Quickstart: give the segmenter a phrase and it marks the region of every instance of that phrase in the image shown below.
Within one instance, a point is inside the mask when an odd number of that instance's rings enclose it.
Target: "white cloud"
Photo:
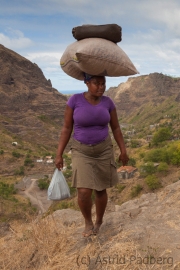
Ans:
[[[25,57],[29,59],[30,61],[40,63],[44,63],[45,65],[45,63],[49,65],[57,65],[57,62],[59,66],[60,58],[62,55],[62,53],[58,52],[54,52],[48,51],[46,52],[37,52],[27,53],[27,55]]]
[[[54,87],[59,90],[64,89],[85,89],[83,82],[74,79],[65,74],[60,67],[59,62],[62,54],[66,48],[71,42],[75,41],[72,36],[71,31],[74,26],[85,24],[97,24],[116,23],[122,26],[122,41],[119,45],[129,57],[141,74],[148,74],[154,72],[164,72],[167,74],[178,75],[180,68],[180,38],[180,1],[176,0],[150,0],[131,0],[127,1],[121,0],[98,0],[100,1],[92,0],[43,0],[39,1],[17,0],[15,5],[14,0],[8,0],[3,3],[0,10],[2,17],[0,20],[0,42],[5,46],[14,50],[38,65],[43,71],[47,79],[50,78]],[[118,78],[107,78],[107,88],[111,86],[116,86],[121,82],[126,81],[129,77],[122,77]],[[13,27],[20,30],[12,30]],[[3,29],[7,29],[6,33]]]
[[[29,38],[25,37],[24,36],[22,32],[18,30],[12,31],[14,30],[10,29],[10,35],[8,36],[3,33],[0,33],[0,43],[9,48],[15,50],[21,49],[29,47],[33,45],[33,43]]]
[[[132,35],[127,35],[120,45],[125,52],[126,52],[141,74],[148,74],[152,72],[167,72],[172,72],[172,75],[178,75],[180,67],[180,49],[179,51],[180,44],[180,40],[171,34],[169,34],[169,29],[163,28],[162,30],[161,28],[157,29],[147,28],[145,32],[143,29],[138,30],[137,32]]]
[[[5,12],[9,14],[51,14],[66,13],[74,15],[78,17],[80,15],[83,20],[90,19],[92,24],[92,18],[97,18],[97,20],[115,19],[119,18],[119,21],[123,22],[126,16],[126,22],[135,23],[139,24],[142,20],[140,19],[145,19],[144,23],[148,20],[156,22],[161,22],[165,23],[171,27],[175,25],[178,26],[179,19],[179,15],[180,3],[178,0],[150,0],[152,1],[144,0],[132,0],[126,1],[122,0],[116,1],[118,0],[98,0],[100,1],[94,0],[43,0],[39,1],[33,0],[29,1],[25,0],[18,0],[15,5],[13,0],[9,0],[7,1],[3,1],[3,7],[0,12],[4,13]]]
[[[157,23],[157,27],[158,26],[160,22],[162,24],[170,31],[179,35],[180,25],[180,15],[179,17],[180,11],[180,2],[176,0],[168,1],[169,0],[160,1],[162,0],[159,0],[155,1],[147,1],[149,2],[145,4],[145,0],[142,8],[145,12],[146,16],[149,20],[154,21]]]

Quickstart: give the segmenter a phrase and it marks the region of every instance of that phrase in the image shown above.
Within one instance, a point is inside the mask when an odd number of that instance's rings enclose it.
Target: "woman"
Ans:
[[[63,168],[63,152],[71,136],[72,131],[74,128],[74,131],[71,150],[72,150],[72,163],[73,173],[72,186],[77,188],[78,194],[78,204],[85,220],[85,228],[83,235],[87,237],[93,234],[97,234],[103,221],[103,217],[107,203],[107,195],[106,188],[116,185],[118,181],[117,171],[114,159],[113,147],[108,130],[108,125],[109,123],[114,137],[120,149],[119,161],[121,161],[123,165],[126,165],[129,159],[127,155],[125,145],[118,121],[115,105],[109,97],[103,96],[106,86],[106,81],[104,76],[93,76],[86,74],[85,75],[84,83],[85,82],[89,91],[71,96],[67,103],[65,111],[64,123],[60,137],[55,164],[59,170]],[[93,224],[91,211],[92,207],[92,201],[91,197],[93,189],[95,193],[96,220]]]

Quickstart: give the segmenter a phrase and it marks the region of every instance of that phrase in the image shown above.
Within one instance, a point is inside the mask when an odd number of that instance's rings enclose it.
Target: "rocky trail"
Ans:
[[[142,268],[145,269],[180,269],[180,181],[168,186],[158,193],[153,193],[143,194],[140,198],[128,201],[120,206],[116,204],[114,211],[108,211],[105,213],[104,222],[99,233],[98,238],[103,249],[109,245],[119,245],[124,243],[133,242],[137,248],[137,253],[135,254],[133,250],[132,253],[123,254],[123,257],[128,263],[130,259],[134,263],[138,264],[138,257],[139,259],[139,266],[146,266],[150,264],[151,268]],[[82,218],[80,213],[71,209],[54,211],[53,217],[67,226],[71,225],[74,223],[78,226],[77,231],[74,236],[77,240],[76,248],[83,249],[83,240],[78,240],[83,229]],[[115,239],[119,237],[121,234],[127,236],[120,242],[116,242]],[[93,267],[89,269],[97,269]],[[119,268],[111,268],[114,269],[121,269]],[[113,238],[114,243],[111,242]],[[147,262],[149,257],[149,263]]]
[[[113,206],[109,200],[103,223],[97,236],[93,235],[87,238],[82,237],[84,222],[80,211],[69,209],[58,210],[45,218],[40,217],[29,224],[23,224],[19,227],[11,225],[12,229],[9,233],[1,239],[0,251],[3,255],[2,262],[0,259],[0,266],[3,265],[4,269],[34,269],[43,270],[47,269],[58,270],[67,270],[78,269],[97,270],[101,269],[112,270],[126,269],[139,270],[165,270],[169,269],[176,270],[180,270],[180,181],[167,186],[162,190],[155,193],[147,193],[136,199],[127,201],[121,205],[117,205]],[[29,185],[26,191],[26,196],[35,194],[36,186],[36,178],[34,177],[28,180]],[[95,210],[93,207],[93,221],[95,218]],[[11,259],[16,256],[16,261]],[[33,195],[33,200],[35,199],[35,195]]]
[[[39,213],[42,214],[46,212],[50,206],[52,202],[48,200],[47,199],[47,190],[40,190],[37,184],[38,179],[42,177],[41,175],[31,175],[33,176],[28,176],[24,177],[22,181],[18,184],[16,186],[19,190],[19,194],[30,199],[31,204],[37,208],[38,210],[39,208]]]

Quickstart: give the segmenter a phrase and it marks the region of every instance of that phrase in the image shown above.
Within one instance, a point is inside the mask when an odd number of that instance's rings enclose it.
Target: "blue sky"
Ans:
[[[70,77],[62,71],[59,63],[62,55],[68,45],[76,41],[72,35],[72,27],[79,26],[85,24],[101,24],[116,23],[122,27],[122,41],[118,44],[125,52],[139,71],[141,75],[157,72],[161,72],[168,75],[179,77],[180,65],[180,0],[174,0],[110,0],[53,0],[0,0],[0,43],[8,48],[13,50],[39,66],[42,70],[46,78],[51,80],[53,87],[62,92],[71,90],[84,91],[86,87],[83,82]],[[107,78],[107,89],[112,86],[117,86],[122,82],[126,81],[129,77]]]

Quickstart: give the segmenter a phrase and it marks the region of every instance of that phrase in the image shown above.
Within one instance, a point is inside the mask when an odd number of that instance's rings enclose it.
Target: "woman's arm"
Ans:
[[[113,134],[114,137],[116,141],[118,146],[119,146],[120,150],[121,153],[119,157],[119,161],[122,161],[123,166],[125,166],[128,162],[129,158],[127,154],[125,145],[124,140],[120,127],[118,120],[117,115],[116,109],[115,109],[111,111],[110,116],[111,117],[110,124]]]
[[[69,141],[73,128],[73,110],[67,105],[66,105],[64,118],[64,122],[60,137],[58,147],[56,156],[55,161],[55,163],[56,167],[60,170],[62,167],[63,169],[63,157],[62,157],[64,150],[66,146]]]

